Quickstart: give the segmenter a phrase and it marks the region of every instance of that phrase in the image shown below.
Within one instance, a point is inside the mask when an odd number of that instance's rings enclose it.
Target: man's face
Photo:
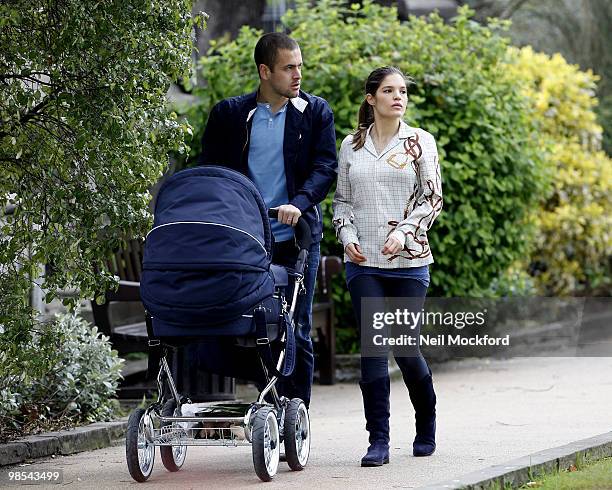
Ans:
[[[299,48],[294,50],[280,49],[277,54],[276,61],[273,71],[266,67],[261,70],[262,81],[265,80],[269,85],[271,89],[279,95],[284,97],[291,98],[298,97],[301,80],[302,58]]]

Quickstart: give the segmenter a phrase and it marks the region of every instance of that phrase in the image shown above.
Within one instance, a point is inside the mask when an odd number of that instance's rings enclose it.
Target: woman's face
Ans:
[[[367,94],[366,98],[368,102],[373,107],[375,115],[386,118],[401,118],[405,112],[407,104],[407,91],[405,81],[401,75],[395,73],[386,76],[381,83],[377,90],[375,95]]]

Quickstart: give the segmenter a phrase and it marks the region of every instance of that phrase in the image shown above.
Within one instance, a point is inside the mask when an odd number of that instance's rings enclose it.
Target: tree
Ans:
[[[520,45],[532,45],[534,49],[552,55],[559,52],[571,63],[578,64],[583,70],[592,69],[599,77],[597,93],[601,105],[596,110],[604,130],[602,146],[608,154],[612,154],[612,52],[609,47],[612,43],[612,3],[608,0],[546,0],[537,2],[530,1],[512,17],[513,24],[511,30],[513,41]]]
[[[457,3],[461,5],[467,5],[475,11],[475,16],[473,17],[481,22],[483,22],[492,17],[502,19],[509,19],[530,0],[457,0]]]
[[[197,48],[200,55],[205,55],[209,48],[211,39],[225,39],[229,41],[235,37],[243,25],[247,25],[256,28],[261,28],[263,24],[262,19],[267,0],[250,0],[248,3],[241,0],[195,0],[193,8],[194,13],[203,10],[210,16],[208,21],[206,30],[197,29]],[[199,80],[203,83],[205,80]]]
[[[612,2],[604,0],[461,0],[461,3],[469,4],[476,12],[476,18],[483,23],[490,17],[504,18],[513,20],[510,32],[513,42],[520,46],[531,45],[535,50],[552,55],[559,52],[571,63],[579,64],[582,69],[592,69],[600,78],[597,90],[600,106],[596,109],[603,128],[603,148],[609,155],[612,151],[612,51],[608,48],[612,43]]]
[[[43,3],[26,0],[8,0],[0,5],[0,212],[6,203],[17,206],[13,215],[2,217],[0,232],[0,342],[8,354],[29,338],[35,317],[28,303],[28,292],[39,272],[39,264],[45,264],[42,287],[50,301],[59,289],[75,287],[83,298],[99,295],[114,283],[116,279],[104,271],[103,259],[126,238],[143,235],[149,225],[149,189],[159,178],[168,164],[168,150],[185,151],[183,137],[191,129],[166,110],[166,93],[172,81],[190,76],[193,20],[191,0],[167,1],[51,0]]]

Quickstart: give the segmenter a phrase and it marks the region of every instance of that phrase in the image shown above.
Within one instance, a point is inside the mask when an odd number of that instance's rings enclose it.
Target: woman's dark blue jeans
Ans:
[[[414,279],[395,277],[385,277],[381,275],[370,275],[363,274],[355,277],[349,282],[348,287],[351,297],[355,314],[361,331],[362,321],[370,322],[370,318],[362,318],[362,310],[361,306],[363,298],[373,298],[368,300],[368,304],[374,307],[378,305],[379,311],[385,311],[385,303],[384,298],[421,298],[419,310],[424,302],[428,286]],[[419,381],[429,374],[429,366],[417,346],[408,356],[401,355],[394,351],[394,356],[406,382]],[[384,355],[378,355],[374,357],[361,356],[361,381],[367,383],[388,376],[388,357]],[[420,324],[411,332],[412,336],[418,339],[420,334]]]

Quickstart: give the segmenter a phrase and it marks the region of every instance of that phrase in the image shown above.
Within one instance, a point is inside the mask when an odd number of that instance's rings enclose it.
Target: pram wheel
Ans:
[[[310,448],[310,427],[308,411],[303,401],[298,398],[293,398],[288,404],[285,412],[284,431],[284,441],[286,460],[290,468],[295,471],[300,471],[304,469],[308,461]]]
[[[151,436],[153,432],[152,422],[149,416],[145,416],[145,409],[139,408],[132,412],[128,420],[128,424],[126,436],[126,457],[129,472],[133,479],[139,482],[144,482],[148,479],[152,472],[155,458],[155,448],[147,439],[146,431]]]
[[[160,446],[160,452],[163,465],[168,471],[173,472],[179,471],[186,459],[187,445],[175,445],[173,446]],[[161,413],[162,417],[179,416],[182,414],[177,412],[175,399],[169,399],[163,406]],[[178,422],[170,423],[170,422],[162,425],[164,428],[170,426],[179,430],[183,430],[182,429]]]
[[[253,461],[256,474],[263,481],[271,481],[278,469],[280,453],[280,439],[278,422],[276,417],[276,413],[272,407],[261,407],[255,414],[252,427],[252,447]]]

